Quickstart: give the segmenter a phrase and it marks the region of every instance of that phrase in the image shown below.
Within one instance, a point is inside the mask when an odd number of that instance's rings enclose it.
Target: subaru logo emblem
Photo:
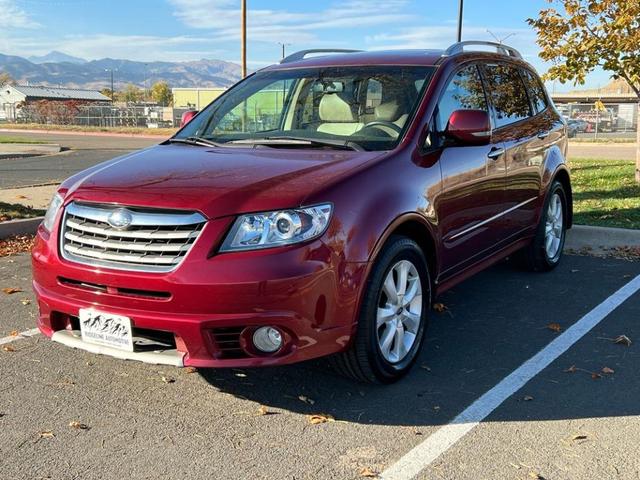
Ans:
[[[119,209],[114,211],[108,216],[107,220],[108,224],[114,228],[119,230],[123,230],[130,226],[133,220],[131,213],[125,209]]]

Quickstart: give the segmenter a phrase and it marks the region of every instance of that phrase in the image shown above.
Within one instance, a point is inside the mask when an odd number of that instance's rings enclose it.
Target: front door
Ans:
[[[434,120],[435,141],[439,142],[439,160],[442,176],[442,189],[435,206],[437,213],[442,244],[442,273],[444,278],[464,268],[493,249],[503,232],[495,231],[499,223],[493,222],[503,209],[505,180],[505,162],[504,147],[501,142],[482,146],[462,146],[451,143],[444,135],[449,117],[454,111],[467,109],[488,111],[487,103],[478,68],[474,63],[461,68],[454,74],[439,101]]]

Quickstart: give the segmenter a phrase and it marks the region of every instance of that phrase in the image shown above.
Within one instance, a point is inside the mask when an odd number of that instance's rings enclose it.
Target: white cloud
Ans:
[[[27,13],[16,5],[13,0],[0,0],[0,29],[21,28],[35,28],[39,27],[39,24],[31,19]]]
[[[249,9],[247,18],[248,24],[248,32],[252,41],[275,42],[294,42],[298,44],[316,42],[318,38],[315,31],[337,28],[359,28],[383,25],[393,25],[413,18],[404,10],[409,0],[347,0],[340,3],[331,4],[316,11],[301,13],[275,9]],[[234,0],[168,0],[174,8],[174,14],[182,23],[191,28],[213,30],[215,40],[235,39],[239,38],[240,13],[239,2]]]

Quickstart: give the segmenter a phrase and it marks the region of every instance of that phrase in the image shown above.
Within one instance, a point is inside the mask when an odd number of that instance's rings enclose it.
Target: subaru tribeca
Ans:
[[[572,194],[566,161],[566,127],[535,72],[512,47],[484,42],[462,42],[444,51],[426,50],[375,52],[312,50],[297,53],[244,79],[192,118],[175,136],[156,146],[108,161],[72,176],[60,186],[38,231],[33,254],[34,285],[39,305],[38,327],[52,340],[87,351],[160,364],[200,367],[242,367],[282,365],[328,355],[337,369],[361,381],[388,383],[408,372],[422,347],[433,297],[506,256],[517,255],[533,270],[551,270],[561,259],[566,230],[572,223]]]

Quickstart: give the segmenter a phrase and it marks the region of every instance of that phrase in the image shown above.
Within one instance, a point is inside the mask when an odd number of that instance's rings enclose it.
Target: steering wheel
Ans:
[[[402,132],[402,128],[390,121],[377,120],[368,123],[363,127],[365,128],[379,126],[384,126],[390,128],[395,131],[398,135]]]

